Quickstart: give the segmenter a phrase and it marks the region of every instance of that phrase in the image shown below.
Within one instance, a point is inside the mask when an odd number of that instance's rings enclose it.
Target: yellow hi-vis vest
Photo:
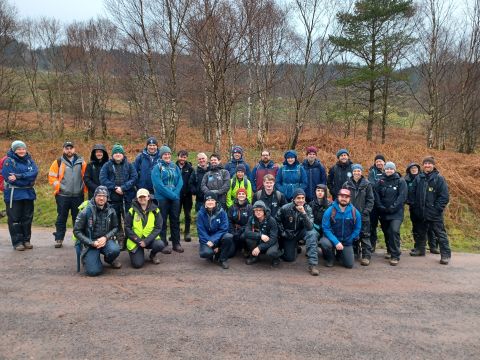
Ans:
[[[147,222],[143,228],[142,217],[138,213],[134,211],[133,207],[129,209],[129,214],[133,217],[132,228],[133,232],[140,238],[145,238],[150,235],[154,228],[155,224],[155,215],[160,211],[158,208],[152,212],[151,210],[148,214]],[[129,252],[135,250],[138,246],[134,241],[128,238],[126,242],[126,246]],[[160,239],[160,235],[156,239]]]

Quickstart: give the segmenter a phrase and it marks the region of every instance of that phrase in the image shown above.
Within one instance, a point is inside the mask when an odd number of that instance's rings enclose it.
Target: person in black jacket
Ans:
[[[253,202],[260,200],[263,201],[266,206],[270,211],[270,215],[275,218],[277,212],[283,205],[287,204],[287,202],[284,194],[279,191],[275,189],[275,177],[271,174],[266,174],[263,178],[263,189],[259,190],[254,194],[253,198]]]
[[[184,233],[184,242],[191,242],[190,228],[191,224],[191,212],[193,205],[192,193],[189,185],[189,181],[193,171],[192,163],[187,161],[188,156],[188,152],[185,150],[180,150],[177,154],[178,159],[175,164],[180,168],[183,180],[183,184],[180,196],[180,213],[183,207],[185,224]]]
[[[257,262],[260,254],[265,254],[271,258],[272,267],[276,267],[280,264],[279,257],[281,253],[278,247],[278,228],[275,219],[270,216],[270,211],[263,201],[256,201],[253,206],[253,215],[250,216],[245,230],[245,238],[249,253],[249,257],[245,260],[247,265],[251,265]]]
[[[195,195],[195,210],[197,214],[204,205],[204,194],[201,188],[202,181],[203,177],[209,169],[208,159],[205,153],[202,152],[197,154],[197,158],[198,164],[191,175],[189,179],[189,188],[192,194]]]
[[[392,162],[385,163],[385,173],[377,183],[374,190],[375,202],[375,206],[378,212],[380,219],[381,227],[384,234],[387,248],[386,259],[390,259],[390,265],[395,266],[399,263],[401,253],[400,244],[400,227],[403,221],[404,215],[404,204],[407,199],[408,190],[405,181],[396,171],[396,165]]]
[[[411,208],[415,215],[422,220],[418,227],[418,231],[419,243],[414,255],[421,256],[425,254],[426,234],[429,227],[431,228],[437,238],[440,248],[441,259],[440,264],[447,265],[451,257],[451,249],[450,251],[448,236],[445,229],[444,222],[444,210],[449,201],[449,193],[447,184],[443,176],[441,176],[435,166],[435,161],[433,157],[426,157],[423,161],[423,172],[415,178],[411,192],[411,196],[409,200]]]
[[[371,255],[370,230],[370,214],[374,206],[374,197],[372,184],[362,175],[363,167],[359,164],[354,164],[352,167],[352,172],[353,176],[342,186],[350,191],[351,195],[351,204],[360,212],[362,219],[362,227],[359,240],[354,242],[353,246],[355,255],[361,250],[361,265],[366,266],[370,265]]]
[[[374,159],[374,164],[370,167],[368,175],[368,181],[372,184],[373,188],[380,179],[384,172],[384,168],[386,160],[384,155],[380,154],[377,154]],[[377,230],[379,221],[379,217],[375,207],[374,207],[370,214],[370,232],[371,252],[374,253],[376,248],[377,240]]]
[[[315,194],[316,198],[309,203],[310,208],[311,207],[314,219],[314,228],[318,233],[318,238],[323,238],[322,221],[324,213],[330,205],[330,203],[328,199],[328,195],[327,186],[323,184],[317,184],[316,187]]]
[[[227,213],[229,221],[229,232],[233,237],[235,248],[235,253],[241,250],[246,250],[245,237],[245,228],[247,224],[249,218],[252,214],[252,205],[248,203],[247,196],[247,190],[244,188],[239,188],[236,192],[236,199],[233,205],[228,209]]]
[[[100,185],[100,171],[103,165],[109,160],[109,156],[104,145],[102,144],[96,144],[92,149],[90,159],[90,161],[87,165],[84,176],[84,181],[88,189],[88,199],[92,198],[96,188]]]
[[[337,196],[338,192],[342,187],[345,182],[352,176],[352,162],[350,159],[350,155],[346,149],[340,149],[336,155],[338,160],[336,164],[330,168],[328,175],[327,181],[328,189],[332,195],[332,199],[335,200]]]

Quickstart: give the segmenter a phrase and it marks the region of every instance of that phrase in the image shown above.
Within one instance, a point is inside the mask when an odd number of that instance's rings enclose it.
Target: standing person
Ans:
[[[238,166],[234,177],[230,179],[230,186],[226,198],[226,204],[228,208],[234,204],[236,197],[237,189],[244,188],[246,191],[248,203],[252,204],[252,186],[250,180],[246,176],[245,172],[246,172],[245,166],[242,164],[238,165]]]
[[[229,172],[231,179],[235,174],[237,166],[241,164],[245,166],[245,173],[248,179],[249,178],[251,177],[250,167],[248,164],[244,159],[244,151],[242,147],[237,145],[236,145],[232,147],[231,154],[231,160],[225,165],[225,169]]]
[[[311,207],[314,219],[314,228],[318,234],[318,238],[321,239],[323,236],[322,222],[323,216],[325,212],[329,207],[330,203],[328,199],[328,193],[327,186],[323,184],[317,184],[315,192],[315,199],[310,202],[309,205]]]
[[[283,260],[287,262],[292,262],[296,260],[297,254],[297,249],[299,240],[304,239],[306,244],[306,250],[308,261],[308,270],[312,276],[318,276],[319,272],[317,267],[318,263],[317,234],[313,226],[314,222],[312,210],[305,202],[305,193],[303,189],[296,189],[293,194],[292,202],[285,205],[279,210],[276,216],[277,226],[278,224],[280,250],[283,250]]]
[[[28,153],[26,144],[22,141],[17,140],[12,142],[11,147],[3,164],[1,173],[4,179],[4,198],[8,220],[8,226],[13,248],[18,251],[22,251],[26,249],[32,249],[31,238],[31,229],[34,213],[34,203],[36,196],[34,186],[38,173],[38,168],[30,154]]]
[[[161,240],[160,235],[163,221],[160,211],[157,206],[150,197],[149,191],[145,189],[138,189],[136,197],[132,202],[132,206],[126,214],[125,223],[125,230],[127,238],[126,245],[129,255],[132,267],[137,268],[142,268],[145,262],[144,249],[150,249],[149,257],[152,263],[157,265],[161,262],[156,255],[165,248],[165,243]]]
[[[361,229],[361,214],[350,202],[351,195],[349,189],[340,189],[335,200],[329,208],[325,212],[322,221],[322,227],[324,236],[320,239],[320,245],[325,261],[325,266],[330,267],[334,266],[335,256],[335,251],[341,261],[343,266],[350,269],[354,267],[354,260],[353,241],[359,237]]]
[[[362,175],[363,167],[359,164],[354,164],[352,167],[352,172],[353,176],[345,183],[343,187],[349,190],[351,194],[350,203],[360,212],[362,225],[359,239],[353,243],[354,253],[357,254],[361,250],[361,265],[366,266],[370,265],[371,255],[370,230],[370,214],[374,206],[374,197],[372,184]]]
[[[100,172],[100,181],[109,191],[109,203],[116,213],[118,220],[118,231],[116,232],[117,240],[121,249],[125,247],[125,236],[122,224],[122,217],[124,221],[126,214],[131,207],[131,203],[135,195],[135,185],[137,181],[137,173],[133,165],[128,162],[124,149],[121,144],[116,143],[112,149],[112,157],[102,168]]]
[[[261,200],[270,211],[270,215],[274,218],[281,207],[287,203],[285,196],[279,191],[275,189],[275,177],[271,174],[265,174],[263,181],[263,189],[256,192],[254,198],[254,202]]]
[[[374,188],[375,204],[380,220],[382,230],[384,234],[387,248],[386,259],[390,259],[390,265],[395,266],[399,263],[401,253],[400,244],[400,227],[403,221],[404,215],[404,204],[407,199],[408,190],[405,181],[396,171],[396,165],[392,162],[385,163],[385,172],[377,183]]]
[[[435,166],[435,159],[430,156],[423,159],[423,172],[415,178],[411,194],[411,208],[415,215],[422,220],[418,227],[418,236],[419,240],[418,247],[414,251],[414,256],[421,256],[425,255],[425,251],[426,235],[429,228],[434,232],[439,244],[441,257],[440,264],[447,265],[451,257],[451,252],[447,235],[444,224],[444,210],[449,201],[449,193],[447,184],[444,178],[438,171]]]
[[[200,209],[204,206],[204,196],[203,192],[201,188],[203,177],[209,169],[208,160],[206,153],[201,152],[197,154],[197,160],[198,164],[194,171],[191,175],[189,181],[189,187],[192,194],[195,195],[195,211],[198,213]]]
[[[317,184],[326,184],[326,180],[327,180],[325,168],[321,162],[317,158],[318,149],[314,146],[309,146],[306,150],[306,158],[303,162],[302,165],[305,170],[307,175],[306,198],[308,203],[315,199],[315,192]]]
[[[209,190],[205,195],[205,205],[201,208],[197,217],[197,229],[199,240],[199,254],[201,258],[207,259],[214,262],[216,259],[224,270],[229,268],[228,258],[234,255],[234,251],[233,236],[228,233],[229,224],[227,215],[225,211],[222,207],[217,205],[217,194]]]
[[[252,189],[253,192],[257,192],[263,189],[263,180],[265,175],[269,174],[275,177],[279,169],[278,165],[275,164],[271,159],[271,153],[267,150],[263,150],[261,154],[261,159],[257,165],[252,169],[251,177]]]
[[[83,248],[82,255],[82,262],[84,266],[86,275],[91,276],[99,276],[103,271],[103,266],[99,255],[104,254],[104,261],[109,264],[115,269],[119,269],[122,265],[118,259],[120,252],[120,248],[114,239],[117,230],[118,222],[118,218],[115,211],[107,202],[109,191],[105,186],[98,186],[92,199],[88,201],[87,205],[78,215],[74,224],[73,232],[76,239],[81,243]]]
[[[275,185],[276,189],[285,195],[285,197],[288,202],[292,200],[294,191],[301,188],[305,192],[307,185],[307,176],[304,168],[300,164],[298,160],[296,150],[289,150],[285,152],[283,165],[277,173]]]
[[[192,163],[187,161],[189,155],[187,150],[180,150],[177,154],[177,158],[176,165],[180,168],[183,184],[180,195],[180,213],[183,207],[185,223],[184,234],[184,242],[190,242],[191,240],[190,230],[191,224],[191,211],[193,206],[193,202],[192,193],[189,185],[190,181],[190,177],[192,176],[194,170],[193,169]]]
[[[151,175],[153,169],[158,163],[160,159],[158,148],[158,140],[154,137],[149,137],[146,142],[146,146],[141,153],[139,153],[135,159],[134,163],[134,167],[137,173],[137,177],[136,188],[138,189],[143,188],[148,190],[150,194],[150,198],[153,200],[155,199],[154,192]]]
[[[87,190],[84,183],[84,176],[86,169],[86,163],[81,156],[76,154],[74,144],[70,140],[63,143],[63,155],[54,161],[50,167],[48,175],[49,182],[53,187],[57,208],[56,231],[53,233],[55,242],[55,248],[61,248],[63,243],[66,231],[66,225],[69,213],[70,211],[73,225],[78,214],[78,208],[84,200],[84,191]]]
[[[347,149],[341,149],[335,154],[338,160],[336,164],[330,168],[328,175],[327,184],[333,200],[335,200],[337,196],[338,191],[342,188],[343,184],[351,178],[352,174],[352,167],[353,163],[350,159],[350,156]]]
[[[245,239],[245,228],[247,224],[249,218],[252,214],[252,206],[249,202],[247,198],[247,190],[244,188],[239,188],[236,192],[236,198],[234,203],[229,208],[227,214],[229,222],[229,234],[232,234],[235,249],[235,253],[242,250],[246,250]]]
[[[91,152],[90,161],[87,165],[85,173],[84,178],[85,183],[88,189],[88,199],[92,198],[96,188],[100,185],[100,173],[101,169],[105,163],[109,160],[109,157],[105,147],[103,144],[95,144]]]
[[[281,253],[278,246],[278,227],[274,218],[270,216],[270,211],[262,201],[256,201],[253,206],[253,214],[249,217],[245,231],[246,247],[247,245],[249,257],[245,260],[247,265],[251,265],[257,262],[260,254],[266,254],[271,260],[272,267],[278,267],[280,263],[279,256],[280,258]]]
[[[374,164],[370,167],[368,177],[369,182],[370,182],[374,188],[376,184],[381,177],[384,173],[385,159],[384,155],[380,154],[376,154],[374,161]],[[375,251],[378,237],[377,236],[377,230],[379,222],[378,214],[376,208],[374,207],[370,214],[370,230],[371,252],[374,253]]]
[[[204,194],[208,192],[212,192],[217,195],[217,199],[218,205],[222,206],[225,209],[227,209],[226,204],[226,196],[228,191],[230,187],[230,173],[220,165],[220,155],[213,153],[210,157],[210,166],[208,171],[203,177],[201,185],[201,189]]]
[[[180,196],[183,185],[182,173],[177,165],[171,161],[171,150],[168,146],[164,145],[159,149],[160,157],[160,161],[155,167],[152,172],[152,181],[154,188],[155,194],[161,213],[163,220],[162,230],[160,235],[163,242],[168,246],[167,233],[167,218],[170,223],[170,238],[173,244],[173,250],[180,253],[184,252],[183,248],[180,244]],[[165,255],[171,253],[171,249],[167,247],[162,251]]]

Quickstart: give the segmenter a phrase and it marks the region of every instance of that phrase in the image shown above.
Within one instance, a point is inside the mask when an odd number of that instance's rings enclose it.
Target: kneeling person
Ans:
[[[129,253],[131,263],[133,268],[141,268],[144,264],[145,260],[144,253],[144,249],[151,249],[149,257],[153,264],[161,263],[156,254],[162,251],[166,245],[161,239],[160,236],[163,221],[160,210],[155,203],[151,200],[149,190],[142,188],[137,191],[136,199],[132,202],[132,206],[127,213],[125,217],[125,230],[127,238],[126,246]]]
[[[120,248],[116,241],[113,239],[118,229],[118,219],[115,210],[107,203],[108,193],[108,189],[104,186],[100,186],[95,190],[93,199],[90,200],[88,204],[78,215],[76,219],[73,231],[74,235],[81,243],[84,248],[82,252],[82,261],[87,275],[92,276],[96,276],[101,274],[103,270],[103,266],[100,258],[100,254],[104,254],[104,260],[114,268],[121,268],[121,264],[117,258],[120,253]]]

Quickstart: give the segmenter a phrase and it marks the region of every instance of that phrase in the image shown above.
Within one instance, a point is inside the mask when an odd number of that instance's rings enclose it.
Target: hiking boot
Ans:
[[[250,256],[245,262],[247,265],[251,265],[257,262],[258,261],[258,257],[254,256]]]
[[[33,249],[33,245],[28,241],[26,242],[23,243],[23,244],[26,250],[27,249]]]
[[[278,258],[274,258],[273,260],[272,258],[271,265],[274,269],[275,268],[279,267],[280,263],[280,259]]]
[[[389,263],[390,263],[391,266],[397,266],[399,262],[399,259],[391,258]]]
[[[184,236],[184,241],[187,242],[191,242],[192,239],[190,234],[188,233],[187,232]]]
[[[57,248],[61,248],[63,245],[63,240],[55,240],[55,244],[54,247]]]
[[[24,244],[20,244],[16,246],[13,248],[17,251],[24,251],[25,249],[25,248]]]
[[[228,260],[224,260],[226,261],[221,261],[220,264],[222,268],[223,269],[229,269],[229,265]]]
[[[440,252],[438,248],[431,248],[430,251],[431,254],[440,254]]]
[[[360,264],[363,266],[369,266],[370,262],[370,259],[366,258],[362,258]]]
[[[152,263],[156,265],[160,264],[160,260],[156,255],[154,256],[150,256],[150,259]]]
[[[179,244],[177,245],[173,245],[173,251],[180,253],[183,253],[184,251],[183,247]]]
[[[441,256],[440,264],[444,265],[448,265],[450,258],[450,257],[445,256]]]
[[[7,210],[1,210],[0,213],[0,219],[7,216],[6,211]]]
[[[416,248],[410,251],[410,256],[414,256],[416,257],[421,256],[425,256],[425,251],[421,251],[420,249],[416,249]]]
[[[334,265],[334,260],[328,260],[330,261],[326,261],[325,264],[326,267],[333,267]]]
[[[116,259],[110,264],[112,268],[116,269],[120,269],[122,266],[121,262],[117,259]]]
[[[246,249],[243,249],[242,252],[243,257],[246,259],[247,259],[251,256],[250,252]]]
[[[301,245],[305,245],[306,243],[304,239],[300,239],[299,241],[298,239],[298,244]]]
[[[297,254],[301,254],[302,252],[302,250],[301,246],[297,246]]]
[[[164,254],[170,254],[172,253],[172,249],[168,246],[165,247],[165,248],[160,251]]]
[[[391,259],[391,254],[387,252],[386,254],[385,252],[384,258],[388,260],[389,259]]]
[[[310,274],[313,276],[317,276],[319,275],[319,271],[316,265],[309,265],[308,269]]]

